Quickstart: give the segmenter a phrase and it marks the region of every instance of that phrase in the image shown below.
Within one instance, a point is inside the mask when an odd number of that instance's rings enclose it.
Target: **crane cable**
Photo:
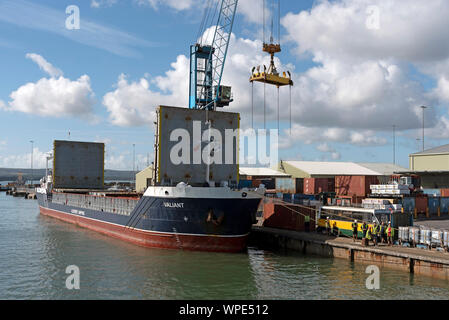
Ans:
[[[208,18],[211,6],[211,1],[213,0],[207,0],[207,2],[205,6],[203,15],[198,32],[197,37],[197,39],[200,39],[199,44],[202,45],[202,42],[205,28],[206,22],[206,21]]]

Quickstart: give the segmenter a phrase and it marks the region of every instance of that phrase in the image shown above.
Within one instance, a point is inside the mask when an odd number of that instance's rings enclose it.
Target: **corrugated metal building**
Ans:
[[[295,178],[333,178],[336,176],[377,176],[381,174],[356,163],[350,162],[326,162],[304,161],[281,161],[279,164],[279,169]]]
[[[421,178],[421,184],[423,188],[449,188],[449,144],[445,145],[409,155],[410,165],[410,173],[418,174]]]
[[[389,181],[391,176],[396,173],[398,172],[407,171],[408,169],[395,164],[389,163],[357,163],[360,165],[371,170],[378,172],[380,175],[378,176],[379,182],[379,183],[383,184],[387,184]]]

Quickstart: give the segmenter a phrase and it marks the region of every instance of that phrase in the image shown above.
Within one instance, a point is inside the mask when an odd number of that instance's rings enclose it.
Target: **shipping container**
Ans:
[[[267,190],[271,190],[275,188],[275,184],[273,179],[252,179],[252,186],[253,188],[257,188],[262,184],[264,185]]]
[[[370,189],[370,185],[375,185],[379,183],[377,176],[335,176],[335,191],[337,195],[349,195],[366,196],[371,193]]]
[[[441,190],[439,189],[423,189],[423,193],[429,196],[441,196]]]
[[[304,189],[303,188],[304,179],[300,178],[276,178],[275,181],[275,186],[276,192],[288,193],[295,194],[302,194]]]
[[[405,213],[414,213],[415,207],[415,198],[413,197],[404,197],[402,200],[402,206]]]
[[[104,186],[104,153],[105,147],[104,143],[98,143],[54,140],[53,156],[53,187],[57,189],[102,189]]]
[[[440,206],[440,197],[436,197],[430,196],[426,199],[428,199],[428,204],[429,214],[432,215],[437,215],[438,213],[438,209]]]
[[[304,187],[304,194],[317,194],[327,192],[334,192],[335,180],[334,178],[304,178],[303,189]]]
[[[443,197],[449,197],[449,189],[440,189],[440,195]]]
[[[428,203],[427,197],[423,196],[421,196],[415,198],[415,209],[416,209],[418,214],[425,214],[427,213]]]
[[[315,231],[315,226],[316,212],[315,207],[300,207],[292,205],[281,205],[273,203],[265,203],[264,208],[263,218],[264,216],[263,226],[268,227],[288,230],[301,231],[305,231],[305,220],[304,216],[306,215],[310,217],[310,221],[309,228],[310,232]]]
[[[292,203],[292,194],[288,193],[286,193],[282,195],[282,200],[285,202]]]
[[[400,227],[401,226],[406,226],[408,227],[413,225],[413,214],[409,213],[408,213],[395,212],[390,214],[390,218],[391,226],[396,229]]]
[[[239,189],[246,188],[252,188],[252,181],[250,180],[244,180],[240,179],[239,182],[239,186],[238,184]]]
[[[449,212],[449,197],[440,197],[440,213],[443,214],[448,214]]]

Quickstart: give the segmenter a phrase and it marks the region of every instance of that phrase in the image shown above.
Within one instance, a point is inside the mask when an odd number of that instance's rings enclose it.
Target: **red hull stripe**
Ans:
[[[204,235],[198,235],[175,233],[163,233],[146,230],[128,228],[124,226],[76,215],[70,214],[52,209],[40,207],[40,213],[44,215],[59,219],[109,236],[147,247],[160,248],[179,249],[205,251],[224,252],[240,252],[246,248],[248,234],[244,235],[236,236]]]

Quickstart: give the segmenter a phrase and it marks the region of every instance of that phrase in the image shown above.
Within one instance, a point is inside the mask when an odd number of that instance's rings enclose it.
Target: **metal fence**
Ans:
[[[61,193],[61,194],[54,193],[52,198],[52,202],[64,205],[93,210],[129,216],[130,214],[137,204],[139,200],[137,199],[115,198],[111,197],[97,196],[86,195],[68,194]]]

